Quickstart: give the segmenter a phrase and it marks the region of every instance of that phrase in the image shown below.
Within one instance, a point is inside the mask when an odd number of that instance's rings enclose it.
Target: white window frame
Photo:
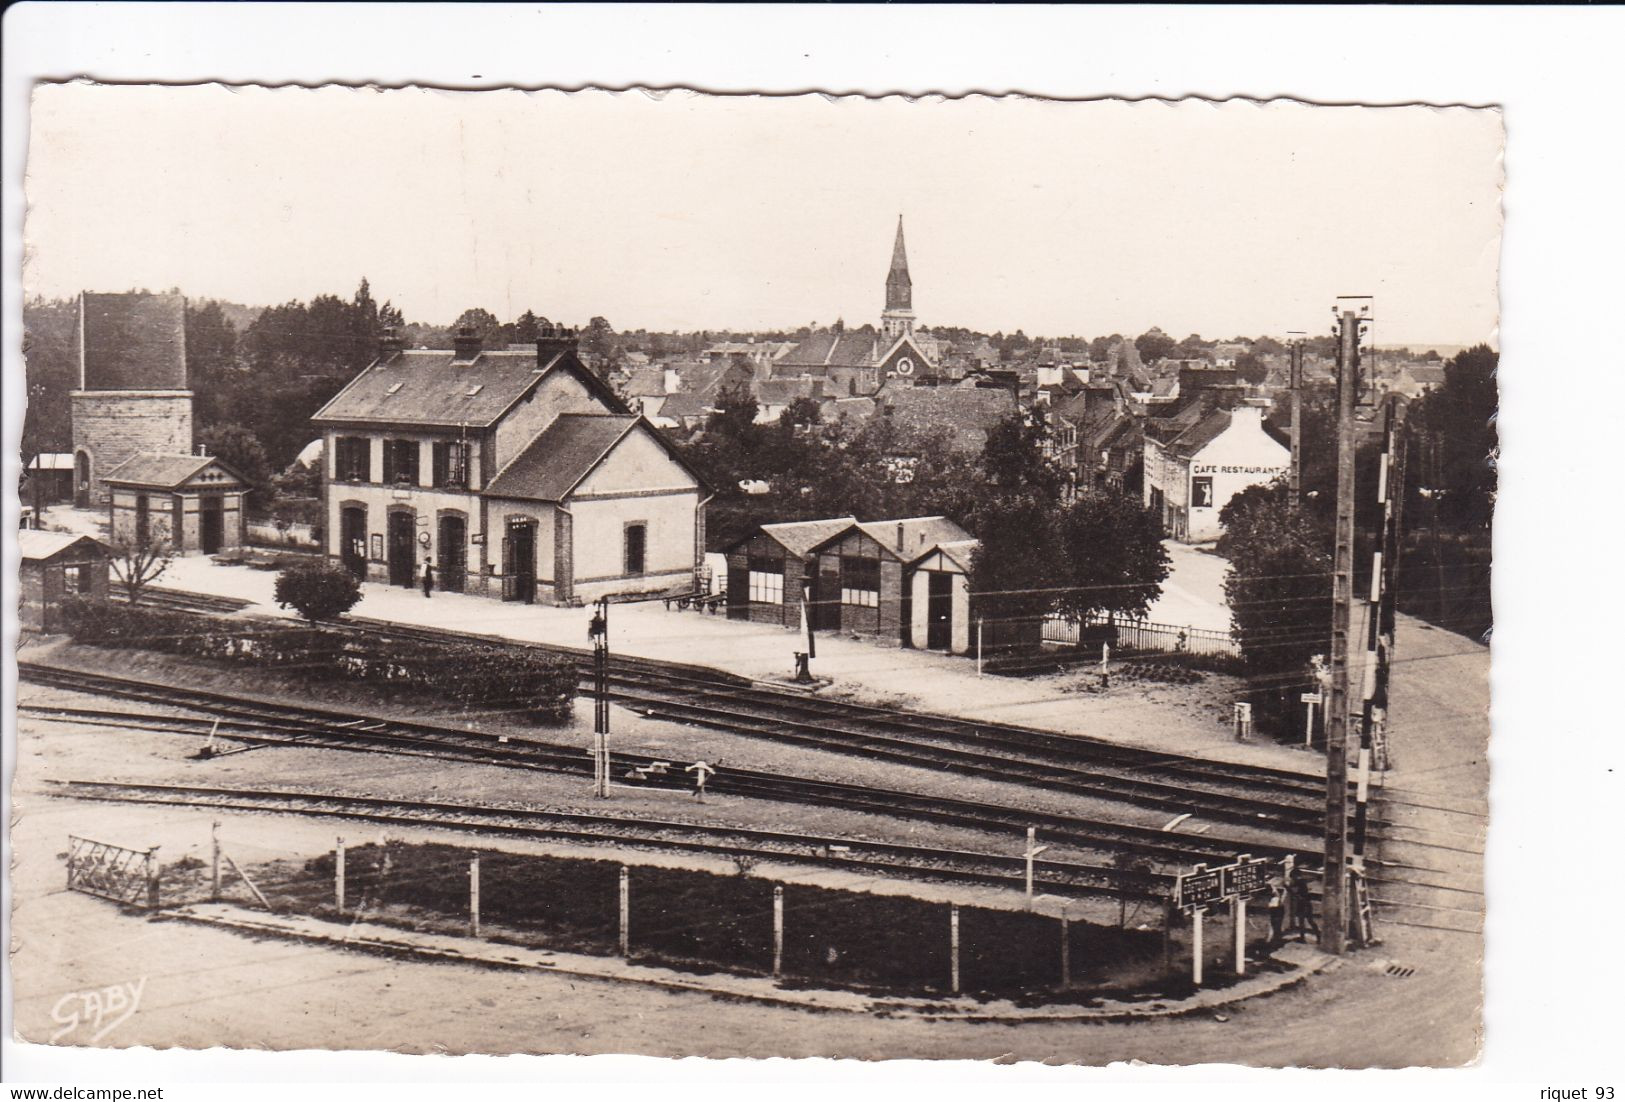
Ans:
[[[773,604],[780,605],[784,604],[784,576],[782,571],[768,571],[748,570],[749,601],[753,603]]]

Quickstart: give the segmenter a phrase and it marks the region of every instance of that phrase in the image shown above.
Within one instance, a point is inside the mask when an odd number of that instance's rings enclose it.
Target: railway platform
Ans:
[[[1227,704],[1204,706],[1171,688],[1125,689],[1096,694],[1074,692],[1063,679],[1030,680],[978,676],[974,659],[880,645],[870,640],[820,634],[812,667],[823,695],[962,718],[1019,725],[1113,741],[1144,748],[1314,774],[1319,760],[1294,747],[1234,741]],[[616,654],[711,667],[783,687],[792,685],[796,651],[806,649],[804,636],[778,627],[729,620],[723,615],[672,608],[656,600],[614,606],[610,616],[610,649]],[[586,648],[590,610],[509,603],[439,591],[428,599],[418,590],[363,582],[363,598],[351,614],[414,626],[449,628],[525,642]],[[274,605],[274,573],[195,557],[174,561],[157,586],[251,601],[245,613],[293,616]]]

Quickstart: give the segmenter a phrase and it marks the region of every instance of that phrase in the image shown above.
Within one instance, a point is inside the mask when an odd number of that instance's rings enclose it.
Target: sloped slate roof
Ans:
[[[1226,410],[1214,410],[1170,443],[1170,450],[1181,456],[1192,457],[1227,430],[1231,424],[1231,413]]]
[[[680,391],[666,397],[660,409],[660,416],[669,418],[702,416],[708,414],[716,401],[715,396],[691,391]]]
[[[939,552],[968,574],[974,553],[980,545],[979,540],[971,538],[940,543],[929,547],[914,557],[908,565],[915,566],[925,559]]]
[[[128,459],[104,476],[104,481],[117,484],[167,489],[177,488],[211,465],[219,467],[239,481],[247,481],[216,457],[178,454],[140,453]]]
[[[80,297],[81,323],[75,333],[82,329],[83,387],[92,390],[180,390],[188,388],[185,354],[185,298],[177,294],[103,294],[86,292]]]
[[[956,523],[944,517],[935,516],[858,523],[857,527],[872,538],[893,558],[911,560],[924,550],[942,544],[960,542],[974,538]],[[899,548],[898,529],[902,527],[901,549]]]
[[[57,532],[27,529],[20,529],[18,533],[21,561],[45,561],[83,542],[87,542],[99,547],[103,546],[91,536],[68,532]]]
[[[628,397],[652,397],[665,395],[665,370],[659,367],[640,367],[631,371],[623,390]]]
[[[312,418],[313,423],[358,423],[485,427],[493,423],[530,388],[553,371],[571,371],[611,409],[624,413],[624,406],[611,390],[570,352],[554,352],[540,365],[534,347],[515,349],[483,350],[471,361],[456,362],[454,350],[405,350],[382,358],[370,365]]]
[[[493,479],[484,490],[487,496],[546,501],[562,501],[639,421],[635,417],[604,414],[561,414]]]
[[[826,329],[809,336],[778,361],[784,365],[821,365],[851,367],[856,366],[870,366],[876,358],[876,341],[874,336],[860,333],[835,333]]]
[[[814,547],[847,530],[856,524],[855,518],[849,517],[760,525],[760,531],[779,543],[793,556],[804,556]],[[752,537],[747,536],[735,544],[742,543]]]
[[[878,396],[876,416],[889,416],[904,431],[919,433],[947,430],[957,451],[979,451],[986,442],[988,431],[1017,408],[1013,396],[1005,388],[906,387],[886,390]]]

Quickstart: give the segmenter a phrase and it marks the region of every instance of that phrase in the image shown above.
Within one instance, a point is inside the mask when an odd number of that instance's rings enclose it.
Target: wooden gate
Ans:
[[[144,851],[131,849],[89,838],[71,835],[67,864],[68,890],[79,891],[133,906],[155,908],[159,905],[159,879],[156,846]]]

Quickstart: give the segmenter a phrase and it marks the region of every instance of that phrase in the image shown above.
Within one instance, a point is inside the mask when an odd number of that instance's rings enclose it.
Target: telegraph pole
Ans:
[[[1348,931],[1347,888],[1349,663],[1353,571],[1355,495],[1355,409],[1358,380],[1358,352],[1361,317],[1352,309],[1343,309],[1338,322],[1338,471],[1333,573],[1333,615],[1330,658],[1331,688],[1326,718],[1327,748],[1324,865],[1319,941],[1322,950],[1338,956],[1345,950]]]
[[[602,597],[597,603],[598,607],[590,623],[589,634],[594,643],[595,735],[593,754],[594,764],[594,796],[607,799],[609,793],[610,760],[607,742],[609,731],[608,640],[607,620],[608,597]]]
[[[1291,402],[1289,494],[1290,507],[1294,510],[1299,508],[1301,497],[1301,427],[1302,419],[1301,398],[1304,344],[1302,336],[1294,331],[1291,335],[1297,337],[1290,344],[1290,384]]]

